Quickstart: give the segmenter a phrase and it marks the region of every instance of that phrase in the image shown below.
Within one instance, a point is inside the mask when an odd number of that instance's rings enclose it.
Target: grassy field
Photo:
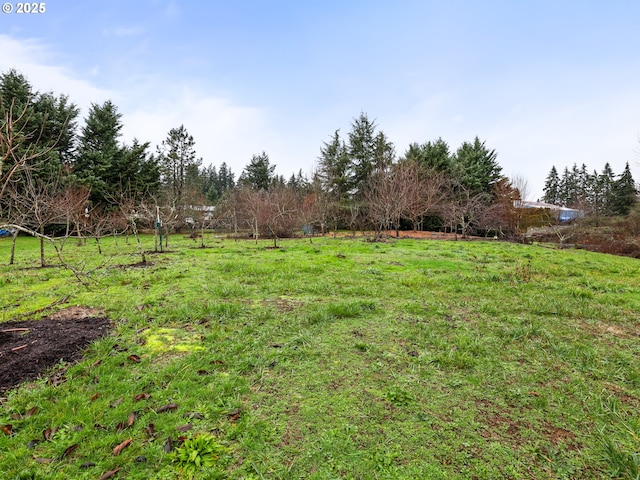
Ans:
[[[63,267],[38,269],[37,241],[25,237],[18,242],[16,265],[8,267],[10,240],[0,240],[0,322],[12,320],[68,296],[68,304],[102,308],[113,323],[112,335],[91,345],[81,363],[66,367],[67,381],[55,387],[42,380],[12,390],[2,402],[0,425],[12,424],[12,435],[0,432],[0,476],[4,479],[163,479],[186,478],[282,479],[539,479],[640,478],[640,261],[580,251],[492,242],[451,242],[401,239],[378,244],[358,239],[283,240],[277,250],[271,243],[208,238],[204,250],[191,240],[173,235],[166,253],[149,255],[150,267],[126,267],[139,261],[134,241],[104,239],[100,256],[94,242],[81,247],[70,241],[63,251],[70,264],[88,274],[85,286]],[[145,237],[144,248],[153,249],[153,237]],[[47,251],[51,265],[57,262],[52,251]]]

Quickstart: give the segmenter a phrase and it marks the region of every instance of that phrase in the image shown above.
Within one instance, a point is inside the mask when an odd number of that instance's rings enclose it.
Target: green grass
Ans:
[[[199,249],[194,241],[173,235],[167,253],[149,255],[150,268],[126,267],[140,260],[133,241],[104,239],[102,257],[93,244],[65,246],[66,259],[90,273],[88,286],[81,285],[70,272],[59,267],[38,269],[37,241],[26,238],[19,241],[15,266],[8,266],[10,240],[0,240],[0,322],[27,315],[68,295],[68,304],[103,308],[113,323],[112,335],[91,345],[81,363],[67,367],[67,381],[57,387],[38,381],[11,391],[2,403],[0,425],[13,424],[13,435],[0,434],[0,470],[4,479],[96,479],[109,470],[120,469],[114,478],[143,479],[204,478],[362,479],[639,478],[640,464],[640,266],[638,260],[586,252],[492,242],[458,242],[403,240],[375,244],[358,239],[283,240],[279,249],[266,248],[273,244],[207,238],[208,249]],[[112,450],[128,438],[132,442],[116,456]],[[46,442],[43,430],[58,428]],[[153,238],[146,237],[145,248],[153,247]],[[126,360],[135,353],[141,363]],[[170,403],[178,407],[159,412]]]

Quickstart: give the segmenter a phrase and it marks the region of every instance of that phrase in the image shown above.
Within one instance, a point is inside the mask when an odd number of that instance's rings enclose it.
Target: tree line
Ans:
[[[5,223],[24,226],[30,232],[43,233],[54,226],[66,236],[73,234],[96,237],[115,231],[162,225],[163,229],[220,227],[237,232],[248,231],[255,237],[281,238],[299,230],[328,232],[343,228],[376,230],[380,235],[389,230],[439,228],[466,235],[474,231],[502,235],[514,235],[521,229],[524,213],[515,206],[527,196],[526,179],[504,177],[496,152],[477,137],[452,150],[442,138],[412,145],[399,157],[392,142],[364,112],[354,118],[346,135],[337,129],[322,143],[314,171],[307,175],[300,170],[287,178],[274,172],[276,168],[265,151],[254,155],[237,178],[226,163],[206,166],[196,152],[195,141],[183,124],[170,130],[165,140],[152,151],[150,143],[134,139],[129,145],[122,142],[122,116],[112,101],[92,105],[79,128],[79,109],[64,95],[35,92],[26,78],[14,69],[0,75],[0,219]],[[617,207],[608,207],[610,212],[624,212]],[[625,173],[609,186],[621,183]],[[544,191],[552,200],[551,186]],[[558,191],[569,191],[564,182]],[[573,204],[568,197],[560,203]]]
[[[601,173],[589,172],[584,164],[580,168],[575,163],[572,168],[565,167],[561,177],[554,165],[545,180],[543,201],[566,207],[582,210],[586,213],[600,216],[627,215],[637,200],[638,191],[627,161],[622,173],[615,175],[609,163],[606,163]]]

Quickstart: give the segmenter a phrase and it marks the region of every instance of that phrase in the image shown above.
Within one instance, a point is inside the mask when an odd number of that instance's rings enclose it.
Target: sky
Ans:
[[[338,128],[345,140],[353,122],[362,112],[394,143],[397,156],[403,156],[409,145],[443,138],[454,152],[462,142],[478,138],[495,151],[503,174],[527,180],[530,200],[539,198],[552,165],[560,171],[576,163],[600,172],[608,161],[617,175],[628,161],[636,181],[640,180],[640,36],[637,29],[640,7],[638,0],[451,0],[445,1],[301,0],[182,0],[113,0],[97,2],[55,0],[42,3],[45,12],[20,14],[18,2],[7,2],[12,13],[0,13],[0,73],[15,69],[26,76],[36,91],[67,95],[81,110],[81,125],[91,105],[112,100],[122,115],[124,142],[151,142],[153,152],[172,128],[184,125],[195,141],[196,152],[206,166],[227,163],[238,177],[254,154],[267,153],[278,174],[313,173],[322,147]]]

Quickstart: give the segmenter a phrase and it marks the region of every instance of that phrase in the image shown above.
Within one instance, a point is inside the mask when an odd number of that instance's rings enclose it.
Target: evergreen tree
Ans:
[[[415,160],[420,165],[429,170],[445,173],[449,173],[451,169],[451,163],[452,159],[448,144],[441,138],[439,138],[433,142],[430,141],[422,145],[415,143],[411,144],[404,156],[404,160]]]
[[[323,142],[323,146],[320,151],[319,164],[316,173],[321,185],[322,190],[328,193],[333,200],[341,202],[346,200],[352,187],[352,184],[349,172],[350,162],[346,147],[339,134],[339,130],[336,130],[332,138],[329,142]]]
[[[591,209],[594,214],[598,215],[603,214],[606,206],[606,199],[603,195],[603,190],[601,182],[600,177],[594,169],[593,174],[589,175],[588,198],[588,202]]]
[[[218,179],[218,189],[221,195],[228,191],[232,190],[235,186],[235,175],[227,165],[224,161],[219,168]]]
[[[79,110],[77,106],[69,101],[67,96],[61,95],[57,97],[50,93],[46,93],[39,96],[34,103],[34,120],[40,127],[39,141],[43,148],[53,147],[50,157],[51,160],[67,165],[71,164],[76,153],[77,141],[76,133]]]
[[[263,151],[261,154],[253,156],[250,162],[243,171],[239,179],[239,183],[257,190],[268,190],[271,185],[275,182],[285,184],[284,179],[279,179],[274,176],[276,165],[271,165],[268,155]]]
[[[460,146],[453,157],[452,161],[454,180],[470,192],[471,195],[484,194],[492,196],[495,184],[502,178],[501,172],[502,168],[496,161],[497,155],[496,150],[490,150],[476,136],[473,143],[465,142]]]
[[[549,173],[545,181],[545,185],[543,189],[544,194],[543,198],[544,202],[553,204],[557,204],[561,203],[560,196],[560,179],[557,171],[555,166],[553,166]]]
[[[215,203],[221,198],[221,194],[218,188],[219,180],[217,171],[215,166],[212,165],[208,167],[204,167],[200,173],[202,180],[202,191],[205,195],[209,203]]]
[[[612,214],[617,215],[627,215],[633,206],[637,201],[638,191],[630,170],[629,163],[627,162],[622,174],[613,183],[611,191],[611,198],[610,209]]]
[[[560,181],[560,190],[559,205],[567,207],[574,206],[577,196],[577,192],[576,179],[571,170],[566,166]]]
[[[158,149],[158,160],[160,168],[162,184],[166,192],[174,202],[180,203],[190,180],[198,177],[194,175],[203,160],[196,157],[195,147],[195,141],[183,125],[177,128],[172,128],[169,132],[167,137]]]
[[[376,142],[375,131],[376,127],[374,122],[369,120],[365,113],[361,113],[359,117],[352,122],[352,128],[349,137],[348,156],[349,154],[352,183],[355,190],[355,196],[359,198],[366,187],[367,182],[376,165]]]
[[[46,182],[48,176],[59,176],[62,164],[69,164],[75,152],[78,108],[63,95],[57,97],[50,93],[41,94],[34,91],[25,76],[13,70],[0,75],[0,124],[6,124],[14,137],[11,141],[20,143],[18,147],[14,149],[10,159],[8,153],[0,150],[0,175],[6,172],[25,155],[37,155],[37,163],[30,165],[32,174]]]
[[[605,215],[609,215],[612,213],[613,193],[615,179],[615,175],[609,163],[607,162],[604,167],[602,173],[599,175],[598,180],[599,189],[603,200],[603,205],[601,213]]]
[[[309,186],[309,182],[303,174],[302,169],[300,169],[297,174],[293,173],[287,183],[287,187],[292,189],[297,192],[301,192],[306,190]]]
[[[389,169],[394,162],[395,158],[395,150],[392,142],[389,141],[386,135],[382,132],[378,132],[375,137],[374,142],[374,164],[373,162],[374,171],[385,171]]]
[[[121,154],[115,157],[112,168],[116,174],[111,180],[113,182],[109,187],[116,199],[122,194],[130,198],[139,199],[158,193],[160,186],[160,170],[157,162],[154,156],[148,153],[149,145],[149,141],[142,144],[135,138],[131,146],[126,145],[120,146]]]
[[[149,142],[141,143],[135,138],[131,146],[121,144],[122,116],[111,101],[107,101],[102,105],[92,104],[81,133],[78,152],[72,165],[73,176],[77,182],[90,190],[90,199],[95,204],[112,206],[121,201],[123,196],[133,199],[139,199],[158,192],[160,175],[156,158],[148,154]]]
[[[119,147],[118,142],[122,130],[121,116],[116,107],[111,101],[107,101],[102,105],[92,104],[81,132],[79,150],[78,154],[73,164],[73,173],[80,184],[88,188],[91,192],[90,197],[94,203],[110,204],[118,200],[113,197],[115,188],[120,182],[119,173],[113,166],[122,166],[124,151]]]

